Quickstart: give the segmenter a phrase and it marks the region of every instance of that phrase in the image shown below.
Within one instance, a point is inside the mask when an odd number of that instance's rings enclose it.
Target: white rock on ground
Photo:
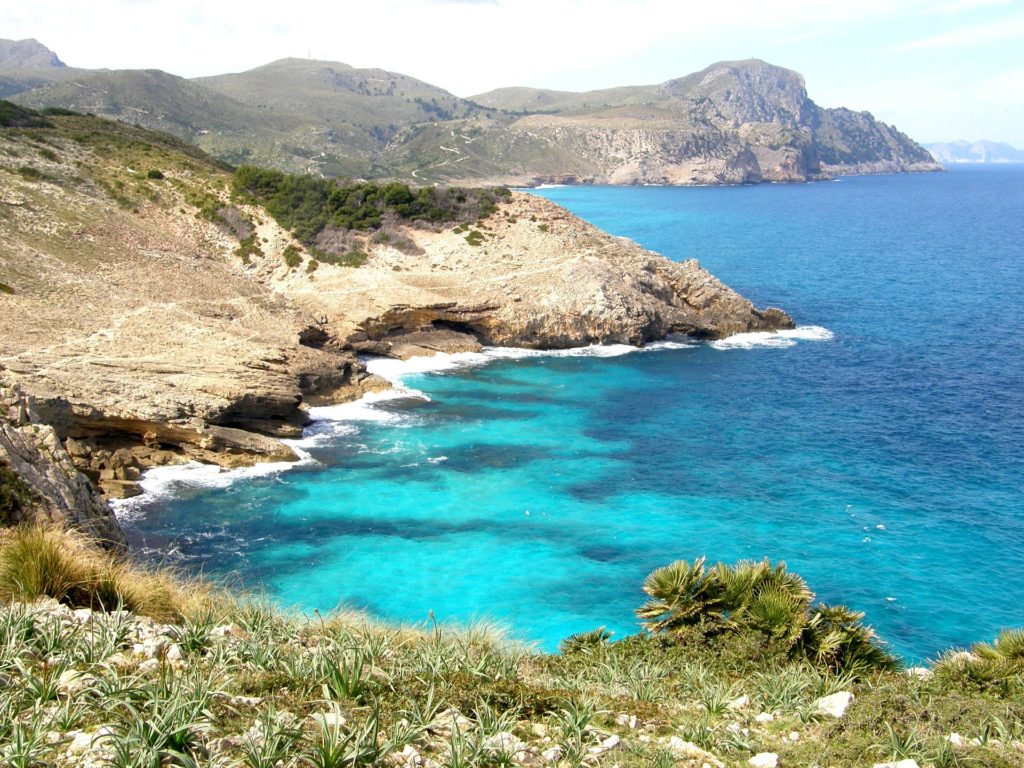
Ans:
[[[686,741],[676,736],[671,736],[666,743],[667,747],[678,756],[703,761],[715,768],[724,768],[724,763],[711,753],[708,752],[692,742]]]
[[[750,699],[748,695],[743,695],[733,700],[727,705],[729,710],[741,710],[746,708],[750,704]]]
[[[563,753],[562,746],[556,745],[544,750],[541,754],[541,759],[544,764],[554,764],[561,760]]]
[[[310,719],[314,721],[324,729],[329,729],[340,728],[346,725],[347,721],[345,717],[339,712],[335,711],[326,711],[310,715]]]
[[[841,718],[850,704],[855,698],[853,693],[846,691],[841,691],[831,695],[820,698],[815,702],[816,709],[836,718]]]
[[[778,754],[769,752],[755,754],[747,763],[753,768],[777,768],[778,764]]]

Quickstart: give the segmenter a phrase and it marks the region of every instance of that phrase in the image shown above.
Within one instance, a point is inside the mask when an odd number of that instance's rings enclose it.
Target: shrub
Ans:
[[[260,256],[264,253],[257,242],[255,232],[240,241],[238,246],[235,251],[235,255],[241,258],[244,264],[250,264],[252,255]]]
[[[484,243],[485,237],[483,233],[477,230],[472,230],[467,234],[465,235],[465,239],[468,244],[475,247]]]
[[[25,180],[39,180],[43,178],[43,174],[37,169],[31,166],[22,166],[18,168],[18,172]]]
[[[56,152],[48,148],[43,147],[38,150],[38,154],[45,159],[54,162],[59,162],[59,157]]]
[[[149,169],[146,174],[146,178],[152,180],[163,180],[165,176],[161,170],[157,169]]]
[[[47,107],[40,110],[41,114],[49,116],[79,116],[82,114],[69,109],[60,107]]]
[[[232,193],[240,199],[264,206],[279,223],[307,245],[313,245],[323,230],[378,231],[389,217],[405,221],[437,223],[474,221],[488,216],[497,209],[497,199],[511,193],[493,189],[432,188],[415,189],[398,182],[383,183],[373,182],[343,184],[336,181],[241,165],[236,171],[232,183]]]
[[[549,225],[545,223],[542,223],[537,226],[538,230],[543,233],[547,233],[549,230]]]
[[[302,254],[298,247],[293,244],[289,244],[284,250],[282,255],[286,265],[290,268],[298,267],[302,262]]]
[[[9,521],[17,519],[21,511],[27,508],[31,502],[33,494],[30,487],[5,463],[0,463],[0,521]],[[0,283],[0,290],[7,287]]]
[[[204,190],[188,189],[184,193],[184,199],[187,204],[197,209],[197,216],[211,222],[221,222],[223,218],[220,213],[222,206],[221,201],[214,195]]]
[[[14,294],[15,290],[10,286],[4,283],[0,282],[0,293],[9,294]]]
[[[635,611],[651,632],[674,632],[694,628],[704,635],[753,631],[762,635],[766,641],[790,654],[798,654],[831,671],[859,672],[897,667],[895,658],[885,651],[873,630],[861,624],[862,614],[842,606],[812,605],[814,596],[801,576],[788,571],[784,563],[742,561],[732,566],[721,562],[706,569],[704,557],[691,563],[681,560],[651,572],[642,588],[652,599]]]
[[[41,116],[38,112],[18,106],[8,101],[0,100],[0,127],[36,128],[41,127],[51,127],[51,123]]]

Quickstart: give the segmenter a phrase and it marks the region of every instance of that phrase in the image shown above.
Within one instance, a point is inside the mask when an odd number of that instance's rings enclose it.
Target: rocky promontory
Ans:
[[[165,136],[90,117],[50,115],[41,126],[2,129],[0,138],[9,160],[1,161],[0,232],[0,378],[32,399],[35,419],[50,426],[75,465],[110,497],[134,494],[141,471],[150,466],[194,460],[232,466],[297,458],[281,438],[298,436],[307,420],[304,403],[348,400],[385,383],[365,374],[358,352],[400,357],[475,349],[488,345],[557,348],[614,342],[640,345],[673,334],[712,339],[738,332],[792,327],[792,321],[782,310],[759,310],[692,261],[676,263],[624,239],[608,235],[542,198],[506,191],[480,216],[459,224],[387,221],[374,232],[332,232],[361,255],[346,262],[299,239],[258,204],[231,197],[229,171],[201,153]]]

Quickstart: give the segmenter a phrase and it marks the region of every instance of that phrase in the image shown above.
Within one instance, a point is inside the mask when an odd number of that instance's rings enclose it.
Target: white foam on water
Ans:
[[[834,334],[826,328],[819,326],[801,326],[794,329],[782,330],[774,332],[759,332],[741,333],[722,339],[709,342],[709,346],[717,350],[751,349],[760,348],[786,348],[796,345],[798,341],[826,341],[834,338]]]
[[[130,499],[111,500],[110,505],[119,519],[126,520],[141,514],[147,505],[157,500],[171,498],[180,487],[225,488],[238,481],[282,473],[295,467],[317,462],[305,449],[359,433],[358,422],[368,422],[398,426],[413,423],[413,415],[375,407],[390,401],[413,399],[430,402],[428,395],[403,383],[403,377],[417,374],[438,373],[485,365],[496,360],[516,360],[536,358],[583,357],[611,358],[629,354],[695,348],[700,344],[684,336],[677,336],[642,347],[623,344],[595,345],[556,350],[542,350],[508,347],[488,347],[479,352],[442,353],[403,360],[372,358],[365,361],[367,371],[385,378],[394,386],[390,390],[369,393],[354,401],[327,406],[312,407],[307,410],[312,422],[299,440],[281,440],[299,455],[299,462],[274,462],[227,470],[215,465],[196,462],[147,470],[139,481],[143,493]],[[793,346],[798,340],[828,340],[833,338],[832,332],[820,326],[805,326],[790,330],[738,334],[708,344],[719,350]],[[431,465],[447,461],[446,455],[426,459]]]
[[[142,474],[139,484],[142,494],[126,499],[116,499],[109,502],[112,509],[119,520],[126,520],[138,515],[152,502],[173,497],[178,490],[183,487],[225,488],[237,481],[279,474],[301,465],[316,463],[314,459],[298,445],[301,441],[282,440],[293,448],[299,457],[299,462],[266,462],[247,467],[225,469],[215,465],[191,461],[184,464],[151,468]]]
[[[486,365],[495,360],[517,360],[537,358],[584,357],[611,358],[628,354],[698,347],[697,342],[678,336],[641,347],[624,344],[593,345],[560,349],[533,349],[513,347],[486,347],[480,352],[439,353],[431,356],[414,357],[406,360],[387,358],[371,358],[365,361],[367,371],[385,378],[396,387],[388,399],[414,396],[429,400],[427,396],[417,390],[407,388],[403,383],[404,377],[419,374],[438,373]],[[321,409],[310,409],[311,414]]]
[[[314,423],[310,431],[315,434],[317,430],[315,425],[320,422],[364,422],[397,423],[408,420],[410,415],[375,408],[375,404],[404,399],[413,399],[429,401],[429,397],[420,391],[402,386],[399,380],[383,376],[397,386],[389,390],[368,393],[357,400],[328,406],[310,407],[307,413]],[[349,427],[347,432],[343,431],[342,434],[350,434],[356,431],[354,427]],[[320,432],[325,428],[320,426]]]

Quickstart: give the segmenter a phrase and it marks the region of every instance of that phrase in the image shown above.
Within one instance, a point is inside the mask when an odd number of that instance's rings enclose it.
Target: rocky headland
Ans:
[[[793,327],[791,319],[779,309],[759,310],[692,261],[677,263],[601,231],[545,200],[519,193],[502,193],[482,217],[456,225],[391,220],[377,232],[327,232],[361,256],[350,265],[297,239],[259,205],[230,195],[231,172],[201,153],[165,136],[86,116],[10,117],[2,141],[0,213],[0,379],[7,390],[31,399],[33,420],[55,430],[62,451],[108,496],[132,495],[145,467],[194,460],[232,466],[297,458],[281,438],[298,436],[307,420],[304,404],[342,401],[387,384],[365,373],[358,352],[399,357],[478,349],[483,345],[558,348],[615,342],[639,345],[673,334],[713,339],[739,332]]]

